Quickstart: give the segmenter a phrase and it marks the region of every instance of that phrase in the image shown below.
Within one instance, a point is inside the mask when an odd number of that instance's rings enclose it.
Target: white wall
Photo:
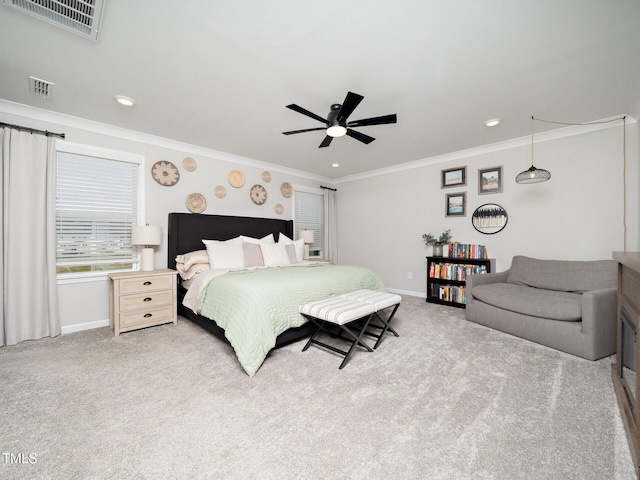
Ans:
[[[548,259],[609,259],[613,250],[622,250],[624,246],[623,219],[623,152],[622,121],[603,129],[581,133],[591,128],[575,127],[546,135],[536,135],[534,164],[551,172],[551,179],[544,183],[525,185],[515,184],[515,175],[531,166],[530,141],[521,138],[520,145],[507,148],[497,145],[485,153],[462,152],[447,156],[446,162],[427,164],[423,162],[410,169],[338,182],[338,250],[340,263],[367,266],[378,271],[389,289],[424,297],[426,290],[426,256],[431,254],[431,248],[424,245],[421,235],[428,232],[438,236],[446,229],[451,229],[454,242],[486,244],[490,258],[496,258],[498,272],[510,267],[512,257],[519,254]],[[638,250],[638,178],[638,125],[627,122],[627,250]],[[508,224],[503,231],[494,235],[482,235],[471,226],[471,215],[475,208],[487,202],[503,205],[508,214]],[[503,193],[478,195],[478,170],[503,165]],[[445,217],[445,194],[459,191],[467,192],[467,211],[465,217]],[[467,166],[467,183],[465,187],[440,189],[441,169]]]
[[[188,212],[185,203],[187,195],[195,192],[203,194],[207,201],[207,209],[202,213],[293,219],[292,198],[283,198],[279,187],[285,181],[295,185],[317,187],[321,184],[331,185],[329,180],[255,161],[176,142],[122,130],[70,117],[58,116],[51,113],[0,102],[0,121],[66,134],[65,141],[139,154],[145,156],[145,222],[163,227],[163,243],[156,251],[155,258],[156,268],[167,268],[167,228],[168,214],[172,212]],[[59,282],[59,298],[61,321],[63,333],[91,327],[108,325],[109,313],[109,281],[107,276],[81,281]],[[154,163],[161,160],[170,161],[180,169],[180,180],[176,185],[169,187],[158,184],[151,176],[151,169]],[[259,183],[266,187],[268,194],[267,202],[259,207],[250,200],[249,191],[252,185]],[[228,173],[234,169],[242,171],[246,177],[244,187],[236,189],[230,186],[227,180]],[[197,169],[192,173],[182,168],[182,162],[185,157],[190,157],[197,161]],[[219,200],[213,193],[216,185],[224,185],[228,196]],[[265,170],[271,172],[272,178],[268,184],[260,178]],[[274,211],[275,204],[280,204],[285,208],[281,215]],[[32,116],[15,114],[16,110],[20,112],[24,111]]]

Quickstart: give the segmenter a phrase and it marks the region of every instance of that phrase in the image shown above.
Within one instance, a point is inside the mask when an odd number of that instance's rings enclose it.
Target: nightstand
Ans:
[[[110,325],[116,336],[123,332],[129,331],[172,322],[177,324],[177,290],[176,271],[168,269],[161,269],[152,271],[118,272],[109,274],[110,282]]]

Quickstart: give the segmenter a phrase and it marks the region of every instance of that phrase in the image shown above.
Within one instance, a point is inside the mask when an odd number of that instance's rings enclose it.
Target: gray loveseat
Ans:
[[[617,265],[613,260],[579,261],[544,260],[521,256],[515,256],[508,271],[467,277],[467,295],[466,316],[467,320],[483,325],[590,360],[595,360],[614,353],[616,349]]]

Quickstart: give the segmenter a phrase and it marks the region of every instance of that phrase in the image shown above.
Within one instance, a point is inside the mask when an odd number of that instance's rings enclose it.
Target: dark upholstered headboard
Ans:
[[[205,249],[202,239],[219,240],[227,240],[242,235],[258,238],[262,238],[270,233],[274,234],[275,240],[278,241],[280,232],[293,240],[293,220],[288,220],[234,216],[181,213],[170,213],[168,217],[168,268],[175,269],[176,265],[175,259],[177,255]]]

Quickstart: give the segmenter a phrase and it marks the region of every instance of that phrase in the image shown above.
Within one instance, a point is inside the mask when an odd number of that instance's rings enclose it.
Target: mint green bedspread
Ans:
[[[214,320],[222,328],[235,351],[239,362],[249,376],[255,375],[268,353],[275,345],[277,336],[289,328],[301,326],[307,321],[297,310],[301,304],[365,288],[373,290],[387,291],[379,275],[370,269],[359,267],[328,264],[309,265],[234,271],[213,279],[203,290],[198,300],[199,314]]]

